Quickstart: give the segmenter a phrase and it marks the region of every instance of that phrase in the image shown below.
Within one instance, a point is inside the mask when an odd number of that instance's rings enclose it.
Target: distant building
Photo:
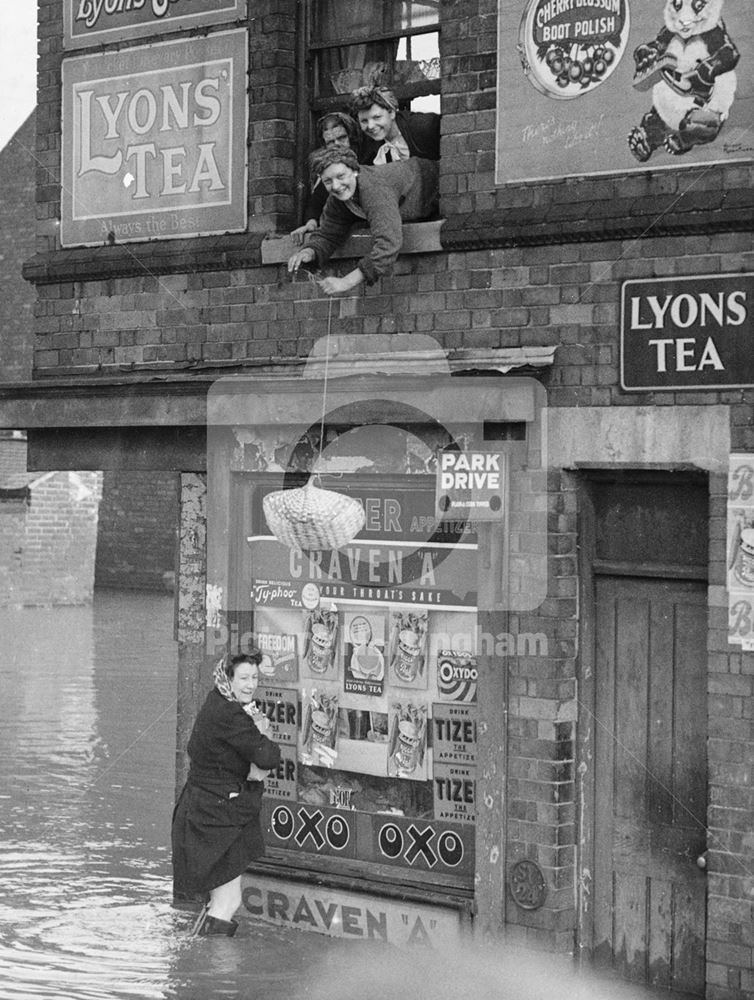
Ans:
[[[0,381],[23,381],[31,379],[33,348],[35,290],[24,279],[21,272],[22,264],[34,251],[35,243],[36,165],[35,160],[36,116],[33,112],[0,152]]]
[[[38,474],[27,474],[27,445],[25,432],[16,437],[0,436],[0,530],[3,540],[0,550],[0,603],[78,603],[91,596],[92,585],[141,589],[161,589],[172,584],[177,516],[175,476],[158,472],[133,475],[112,470],[97,480],[97,492],[102,498],[99,519],[81,521],[75,531],[84,531],[84,522],[97,536],[97,544],[83,546],[97,566],[76,558],[77,571],[88,576],[71,582],[42,577],[36,584],[33,580],[35,562],[29,558],[29,537],[13,545],[11,524],[22,534],[34,531],[29,502],[36,513],[41,503],[46,508],[58,501],[68,504],[66,489],[54,489],[50,480],[37,489]],[[32,378],[35,288],[22,277],[22,264],[34,254],[37,163],[35,149],[37,117],[34,111],[0,152],[0,382],[25,382]],[[26,551],[23,584],[18,574],[17,551]],[[21,527],[18,490],[25,492],[25,516]],[[13,522],[7,517],[12,505],[17,517]],[[76,473],[86,479],[91,473]],[[66,475],[55,484],[65,483]]]
[[[69,471],[32,473],[26,471],[26,436],[19,433],[9,436],[0,432],[0,605],[73,605],[91,603],[93,593],[98,511],[101,494],[102,473]]]

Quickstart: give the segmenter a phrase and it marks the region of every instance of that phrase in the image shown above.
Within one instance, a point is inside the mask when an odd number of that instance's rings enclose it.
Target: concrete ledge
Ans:
[[[663,467],[691,466],[726,475],[730,445],[730,411],[728,405],[707,405],[582,407],[553,407],[548,409],[548,463],[553,468],[572,468],[582,466],[612,468],[641,466],[650,463]]]
[[[405,223],[403,227],[404,240],[401,254],[437,252],[441,251],[440,230],[445,220],[441,219],[427,222]],[[261,242],[262,264],[284,263],[299,248],[288,234],[267,237]],[[342,249],[334,253],[334,258],[358,258],[367,255],[371,246],[371,235],[366,230],[352,234]]]

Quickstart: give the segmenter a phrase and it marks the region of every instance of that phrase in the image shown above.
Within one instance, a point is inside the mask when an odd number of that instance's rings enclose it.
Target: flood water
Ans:
[[[472,993],[476,1000],[529,1000],[633,998],[625,989],[576,980],[570,964],[496,945],[492,951],[465,947],[456,954],[400,953],[377,942],[339,941],[299,931],[254,924],[247,914],[236,938],[188,938],[193,915],[172,905],[169,830],[174,796],[177,652],[172,637],[172,598],[168,595],[101,591],[90,608],[0,609],[0,1000],[205,1000],[209,998],[255,999],[273,995],[314,1000],[449,1000]]]
[[[247,925],[235,940],[187,939],[192,915],[172,906],[169,831],[174,796],[177,653],[172,637],[171,595],[98,591],[93,607],[0,609],[0,997],[4,1000],[156,998],[253,997],[267,983],[287,984],[286,995],[294,996],[300,972],[309,968],[322,945],[295,932]],[[291,961],[291,939],[301,964]]]

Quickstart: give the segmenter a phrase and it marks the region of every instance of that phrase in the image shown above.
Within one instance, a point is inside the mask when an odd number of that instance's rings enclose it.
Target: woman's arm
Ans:
[[[372,241],[370,253],[358,262],[358,268],[367,284],[372,285],[380,278],[391,271],[403,244],[403,225],[399,205],[399,195],[392,185],[372,178],[364,179],[362,170],[362,179],[360,183],[361,204],[366,214]],[[372,169],[379,171],[380,167]]]
[[[336,199],[329,195],[325,205],[320,220],[319,228],[307,237],[305,249],[312,249],[318,268],[324,266],[335,251],[346,242],[357,219],[352,212]]]
[[[307,235],[317,229],[322,212],[328,196],[327,190],[320,181],[315,185],[308,198],[304,214],[304,223],[289,233],[295,245],[300,245],[304,242]]]
[[[360,285],[365,279],[364,273],[358,267],[346,275],[341,277],[333,276],[326,277],[318,281],[319,286],[325,294],[330,295],[345,294]]]
[[[278,765],[280,758],[279,746],[260,732],[253,720],[241,707],[237,705],[237,710],[233,712],[222,735],[224,740],[244,759],[264,770],[270,770]]]

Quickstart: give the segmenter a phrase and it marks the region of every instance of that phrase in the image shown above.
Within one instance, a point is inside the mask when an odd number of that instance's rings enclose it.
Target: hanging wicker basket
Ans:
[[[351,541],[365,524],[365,515],[362,505],[352,497],[332,491],[315,487],[310,479],[304,487],[273,492],[263,498],[263,509],[268,526],[277,539],[290,548],[308,550],[337,549]]]

